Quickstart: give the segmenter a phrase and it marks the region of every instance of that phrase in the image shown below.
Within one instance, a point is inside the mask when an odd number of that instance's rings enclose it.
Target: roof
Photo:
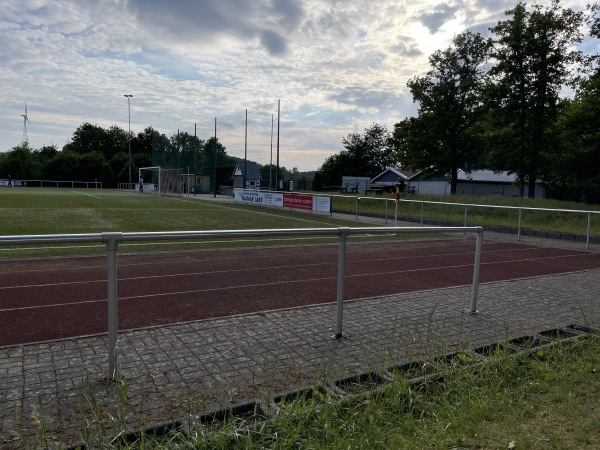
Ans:
[[[233,176],[241,176],[247,179],[256,180],[261,180],[262,178],[260,171],[259,166],[256,162],[245,160],[239,160],[236,165],[236,167],[234,170]],[[248,172],[245,175],[244,172],[246,171]]]
[[[401,178],[406,181],[408,181],[422,173],[420,170],[416,172],[411,171],[400,168],[392,167],[387,168],[381,173],[372,179],[372,182],[377,182],[378,179],[383,178],[387,178],[386,175],[389,177],[391,173],[396,179]]]
[[[509,184],[517,181],[517,177],[515,173],[510,174],[507,172],[494,172],[490,170],[475,170],[468,173],[461,169],[458,169],[457,180],[465,182],[494,183],[498,183]]]

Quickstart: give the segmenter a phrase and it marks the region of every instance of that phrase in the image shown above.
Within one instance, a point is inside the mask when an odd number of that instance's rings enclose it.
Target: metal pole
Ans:
[[[273,159],[273,144],[274,124],[274,116],[272,113],[272,122],[271,133],[270,154],[269,177],[269,190],[273,190],[272,179]]]
[[[279,171],[280,157],[279,159],[280,151],[280,98],[278,101],[278,125],[277,130],[276,153],[276,171],[275,173],[276,191],[279,190]]]
[[[338,339],[342,338],[343,307],[344,293],[345,256],[346,243],[347,239],[347,233],[348,227],[338,227],[339,235],[339,245],[338,268],[337,288],[336,319],[336,331],[335,338]]]
[[[522,220],[522,208],[519,208],[519,212],[518,229],[518,241],[520,241],[521,232]]]
[[[358,220],[358,206],[360,198],[357,197],[356,200],[356,212],[355,219]]]
[[[248,124],[248,111],[246,108],[245,115],[245,131],[244,152],[244,163],[243,184],[243,189],[247,189],[247,146]]]
[[[214,186],[213,193],[213,197],[216,198],[217,188],[217,133],[217,117],[215,117],[214,130],[214,153],[213,170]]]
[[[132,181],[131,176],[132,169],[131,154],[131,131],[130,108],[130,100],[133,96],[130,94],[126,94],[123,96],[127,97],[128,105],[128,121],[129,125],[128,138],[128,165],[129,169],[128,170],[129,174],[128,185],[129,183],[128,189],[131,189],[131,185]]]
[[[397,227],[398,211],[398,201],[395,201],[395,214],[394,223],[394,227]]]
[[[483,236],[483,228],[477,232],[477,238],[475,259],[474,266],[473,279],[472,294],[471,307],[469,312],[473,314],[477,313],[477,299],[478,291],[479,277],[481,257]]]
[[[423,226],[424,220],[424,204],[425,203],[421,202],[420,215],[421,213],[420,221],[420,225]]]
[[[386,197],[385,202],[385,224],[389,223],[388,222],[388,200]]]
[[[589,249],[591,232],[591,212],[588,212],[587,230],[586,237],[586,249]]]
[[[198,190],[197,185],[198,174],[197,161],[197,156],[199,148],[199,143],[197,139],[197,125],[195,122],[194,127],[194,170],[193,168],[194,176],[194,184],[193,182],[194,188],[194,195],[196,195]],[[188,177],[188,181],[189,183],[189,179]]]
[[[106,245],[107,257],[107,264],[108,270],[107,274],[108,280],[108,349],[109,365],[109,379],[114,379],[117,374],[117,353],[116,349],[118,329],[118,312],[117,289],[117,262],[116,253],[118,244],[123,238],[122,233],[103,233],[102,240]]]

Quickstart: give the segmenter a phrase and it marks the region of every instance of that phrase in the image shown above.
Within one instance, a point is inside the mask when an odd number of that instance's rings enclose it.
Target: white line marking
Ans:
[[[102,200],[102,198],[97,196],[95,196],[90,194],[77,191],[73,191],[78,194],[87,196]]]

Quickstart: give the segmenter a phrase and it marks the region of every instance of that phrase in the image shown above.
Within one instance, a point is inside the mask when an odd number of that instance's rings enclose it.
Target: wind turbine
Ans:
[[[25,102],[25,112],[22,116],[24,120],[23,133],[22,140],[22,144],[26,144],[28,143],[27,124],[30,123],[27,112],[27,102]]]

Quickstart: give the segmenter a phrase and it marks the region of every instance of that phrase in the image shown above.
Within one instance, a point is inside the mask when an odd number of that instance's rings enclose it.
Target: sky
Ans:
[[[515,1],[495,0],[189,0],[1,0],[0,11],[0,152],[9,150],[23,142],[25,106],[27,109],[27,138],[32,149],[55,144],[60,151],[83,122],[106,128],[115,125],[136,134],[149,126],[169,136],[181,129],[205,139],[214,135],[216,117],[217,135],[232,156],[246,157],[263,165],[277,160],[277,133],[279,137],[279,165],[304,171],[316,170],[329,156],[344,149],[342,139],[351,133],[362,133],[375,122],[392,130],[395,123],[418,113],[406,84],[411,77],[423,75],[429,70],[428,57],[437,50],[447,49],[455,35],[467,30],[484,33],[504,17],[504,11],[515,6]],[[562,0],[562,6],[583,9],[588,0]],[[247,111],[250,131],[244,137]]]

